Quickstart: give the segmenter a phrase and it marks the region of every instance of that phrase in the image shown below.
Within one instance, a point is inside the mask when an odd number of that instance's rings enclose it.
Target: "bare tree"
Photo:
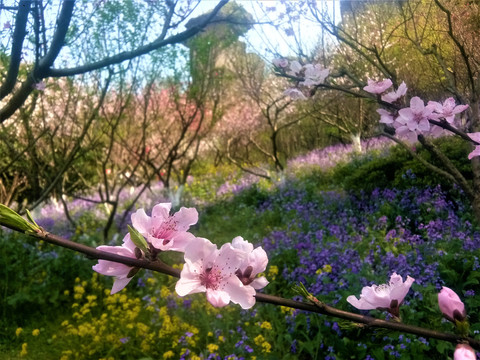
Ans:
[[[229,0],[221,0],[211,13],[197,24],[184,31],[178,31],[179,27],[188,17],[193,9],[189,2],[185,5],[179,1],[149,2],[144,4],[144,21],[133,28],[124,26],[122,19],[128,15],[120,16],[120,9],[134,8],[132,2],[102,1],[68,1],[58,2],[59,10],[54,11],[54,3],[41,0],[36,1],[21,0],[14,6],[0,5],[0,11],[8,13],[15,19],[8,48],[9,56],[7,61],[1,65],[5,70],[1,76],[0,98],[2,102],[0,110],[0,122],[7,120],[22,106],[38,84],[50,77],[61,77],[78,75],[87,73],[129,60],[170,45],[182,43],[202,30]],[[76,59],[77,65],[71,66],[66,61],[71,54],[77,54],[77,49],[83,49],[96,38],[101,38],[108,45],[117,44],[115,48],[110,48],[108,54],[100,57],[95,57],[95,52],[87,52],[82,59]],[[140,37],[141,42],[127,43],[133,38],[138,39],[137,29],[140,33],[149,35]],[[33,48],[29,58],[23,55],[29,45]],[[110,31],[93,33],[93,30],[100,31],[108,25]],[[50,19],[45,15],[58,13],[56,19]],[[115,39],[125,38],[122,47]],[[112,18],[117,20],[113,26]]]

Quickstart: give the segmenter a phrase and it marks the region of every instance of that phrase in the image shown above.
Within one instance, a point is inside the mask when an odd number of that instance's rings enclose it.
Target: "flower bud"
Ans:
[[[454,355],[454,360],[476,360],[476,356],[475,352],[473,348],[466,344],[458,344],[455,350]]]
[[[449,288],[443,286],[442,289],[438,295],[438,301],[439,307],[445,317],[449,320],[455,323],[457,321],[462,322],[466,317],[466,313],[465,308],[463,303],[455,292]]]

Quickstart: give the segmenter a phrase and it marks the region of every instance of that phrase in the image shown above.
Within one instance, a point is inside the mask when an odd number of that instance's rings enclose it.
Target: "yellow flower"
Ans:
[[[271,324],[270,323],[270,322],[265,321],[261,323],[261,328],[264,329],[271,330],[272,328]]]
[[[265,339],[262,335],[258,335],[258,336],[254,338],[254,341],[256,345],[260,346],[265,340]]]
[[[323,273],[322,269],[320,268],[316,270],[316,274],[319,275]]]
[[[65,296],[68,296],[70,294],[69,290],[65,290],[64,293]]]
[[[278,276],[279,271],[278,266],[274,265],[271,265],[268,272],[268,277],[272,277],[274,278],[277,274]]]
[[[218,338],[219,341],[224,342],[225,340],[223,335],[220,335]]]
[[[22,357],[26,356],[28,352],[27,353],[27,348],[28,344],[27,343],[23,343],[22,345],[22,349],[20,353],[21,358]]]
[[[15,333],[17,337],[23,332],[23,329],[20,327],[16,329]]]
[[[35,329],[32,331],[32,335],[34,336],[38,336],[40,334],[40,330],[39,329]]]
[[[208,337],[213,336],[213,334],[210,330],[207,334]]]
[[[332,266],[328,264],[327,264],[323,266],[323,270],[327,273],[331,273],[332,271]]]
[[[166,298],[169,294],[170,296],[170,291],[167,286],[162,286],[161,290],[160,295],[162,298]]]
[[[261,344],[262,346],[262,352],[266,352],[267,353],[271,352],[271,345],[267,342],[266,341]]]
[[[163,355],[163,359],[169,359],[174,357],[175,355],[173,351],[170,350],[166,352]]]
[[[219,349],[219,346],[215,344],[209,344],[208,343],[207,348],[210,353],[213,353]]]

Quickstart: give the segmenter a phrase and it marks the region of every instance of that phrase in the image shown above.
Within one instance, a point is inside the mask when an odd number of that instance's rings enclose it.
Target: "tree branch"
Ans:
[[[338,309],[321,302],[311,295],[307,296],[310,303],[300,302],[276,296],[259,293],[256,293],[255,297],[257,301],[321,314],[343,319],[366,325],[365,327],[380,328],[408,333],[427,338],[433,338],[454,343],[467,342],[475,349],[480,349],[480,341],[474,339],[470,337],[463,337],[453,334],[440,332],[399,322],[379,319]],[[180,270],[172,267],[158,260],[152,261],[145,259],[136,259],[98,250],[94,248],[51,234],[40,228],[36,233],[30,233],[29,235],[51,244],[59,246],[82,253],[93,259],[99,259],[121,263],[136,268],[144,268],[178,278],[180,277]],[[16,231],[24,232],[13,226],[2,223],[2,225]]]

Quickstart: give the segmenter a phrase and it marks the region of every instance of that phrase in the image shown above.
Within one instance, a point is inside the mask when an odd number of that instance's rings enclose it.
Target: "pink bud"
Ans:
[[[454,355],[454,360],[476,360],[476,356],[475,352],[473,348],[466,344],[458,344],[455,350]]]
[[[454,291],[447,287],[442,287],[442,289],[438,295],[438,301],[439,307],[445,317],[450,321],[455,322],[455,320],[462,321],[466,318],[466,313],[465,308],[463,303],[458,296]]]

